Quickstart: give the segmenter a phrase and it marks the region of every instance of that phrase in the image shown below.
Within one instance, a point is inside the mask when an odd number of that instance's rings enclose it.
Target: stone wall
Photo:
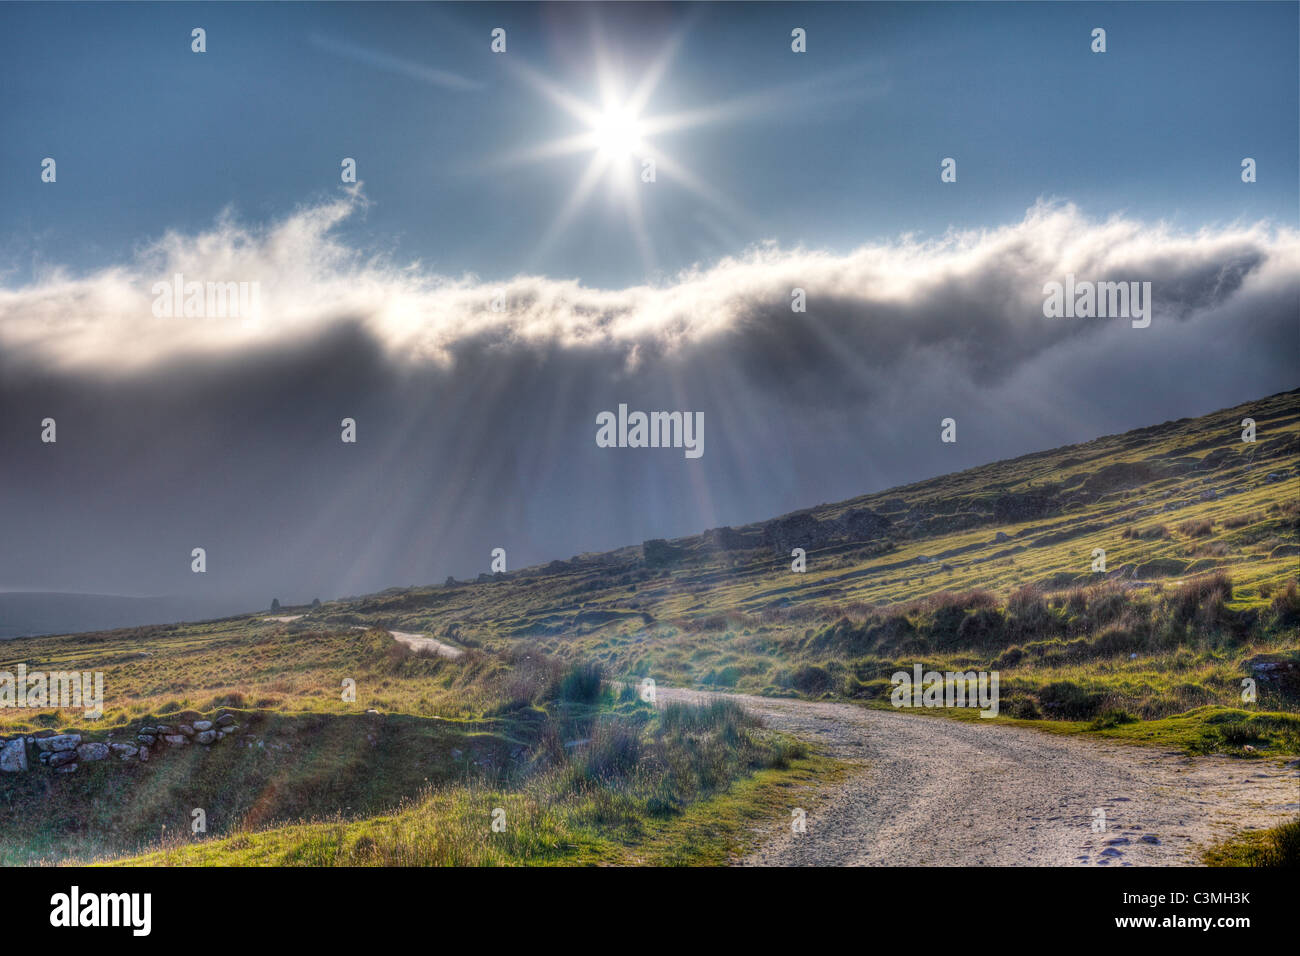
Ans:
[[[213,720],[200,719],[187,723],[165,724],[149,724],[139,727],[131,742],[97,741],[83,741],[82,734],[73,732],[25,735],[7,739],[0,738],[0,772],[25,772],[42,768],[58,773],[75,773],[80,764],[101,761],[115,757],[122,763],[146,762],[173,749],[193,745],[209,747],[234,734],[239,728],[232,714],[222,712]]]

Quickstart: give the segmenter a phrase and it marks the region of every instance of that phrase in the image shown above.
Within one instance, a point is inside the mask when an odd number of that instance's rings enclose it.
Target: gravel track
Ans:
[[[962,722],[941,717],[868,709],[853,705],[711,693],[659,687],[657,700],[701,701],[721,697],[735,699],[773,728],[800,737],[834,757],[860,766],[822,802],[807,811],[806,833],[794,834],[785,820],[765,828],[758,850],[740,862],[749,865],[1196,865],[1202,848],[1239,830],[1271,826],[1297,816],[1300,806],[1300,764],[1217,756],[1191,758],[1159,748],[1056,735],[1025,728]],[[1095,807],[1105,811],[1105,832],[1092,832]]]

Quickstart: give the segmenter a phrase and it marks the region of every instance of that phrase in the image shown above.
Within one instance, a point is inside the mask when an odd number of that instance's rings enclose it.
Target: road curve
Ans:
[[[735,699],[773,728],[807,740],[834,757],[857,764],[859,768],[807,812],[805,833],[794,834],[787,819],[765,828],[758,849],[740,863],[751,865],[1182,865],[1199,863],[1200,849],[1238,830],[1276,825],[1300,812],[1300,761],[1284,767],[1262,759],[1245,760],[1222,756],[1190,758],[1164,749],[1050,734],[1025,728],[976,723],[834,703],[720,694],[658,687],[657,700],[697,702],[720,697]],[[1094,822],[1104,819],[1096,811],[1104,811],[1105,830],[1094,833]]]
[[[421,634],[389,630],[388,633],[398,642],[403,644],[416,651],[427,650],[441,656],[453,659],[461,656],[463,650],[430,637]],[[352,625],[353,630],[371,630],[371,626],[361,625]]]

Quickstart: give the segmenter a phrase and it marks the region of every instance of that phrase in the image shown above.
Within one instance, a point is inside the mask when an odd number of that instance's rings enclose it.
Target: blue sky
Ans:
[[[874,238],[1015,223],[1039,196],[1069,199],[1093,216],[1124,213],[1186,226],[1270,217],[1295,223],[1297,206],[1297,6],[1293,4],[868,4],[715,6],[690,8],[483,5],[231,3],[168,5],[9,4],[0,9],[0,86],[6,91],[0,131],[4,282],[23,281],[37,263],[88,269],[110,264],[169,229],[196,233],[229,206],[245,221],[265,221],[338,192],[340,158],[354,156],[370,207],[343,230],[356,248],[389,251],[444,275],[472,272],[491,281],[528,271],[615,288],[737,253],[760,239],[842,251]],[[502,169],[491,161],[582,127],[508,68],[514,58],[581,97],[594,99],[592,25],[601,26],[603,50],[630,86],[673,36],[684,39],[645,112],[670,114],[762,95],[762,108],[654,139],[738,211],[710,207],[668,174],[639,187],[654,257],[641,254],[621,206],[599,190],[547,250],[537,246],[588,160],[580,154]],[[376,56],[463,76],[473,88],[454,90],[374,65]],[[59,161],[58,189],[41,188],[38,162],[48,154]],[[958,158],[958,183],[941,185],[937,165],[945,155]],[[1243,155],[1259,161],[1259,182],[1245,187],[1237,174]],[[508,30],[508,53],[495,57],[487,48],[494,25]],[[789,29],[808,29],[809,53],[790,53]],[[207,29],[208,53],[189,52],[191,27]],[[1107,28],[1108,53],[1089,52],[1092,27]],[[334,52],[340,44],[372,53],[370,63]]]

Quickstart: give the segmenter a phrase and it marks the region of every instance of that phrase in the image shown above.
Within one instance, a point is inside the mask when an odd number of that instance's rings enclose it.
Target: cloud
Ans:
[[[1120,217],[1097,222],[1068,204],[1039,204],[1014,224],[926,240],[904,237],[840,253],[763,244],[656,284],[593,290],[574,278],[446,276],[347,246],[338,228],[366,204],[357,190],[258,227],[227,214],[201,235],[167,234],[118,265],[81,276],[57,270],[0,292],[0,499],[6,503],[6,549],[0,549],[0,587],[148,594],[236,595],[247,601],[305,600],[479,573],[493,547],[507,547],[512,567],[762,518],[1004,458],[1219,408],[1294,387],[1300,262],[1296,232],[1260,223],[1186,232]],[[633,409],[703,411],[708,439],[704,457],[596,447],[596,414],[625,402]],[[1043,318],[1043,285],[1073,272],[1077,278],[1152,281],[1156,312],[1149,329],[1134,329],[1126,320]],[[258,318],[155,317],[153,285],[180,272],[189,280],[260,282]],[[188,554],[195,545],[209,549],[208,574],[191,574]],[[958,418],[958,444],[938,441],[939,420]],[[339,441],[344,416],[359,422],[359,444]],[[40,442],[40,421],[57,418],[58,444]],[[808,312],[789,311],[793,287],[806,289]],[[490,308],[499,288],[510,309]]]
[[[191,358],[241,360],[353,326],[372,338],[394,364],[451,366],[469,354],[583,352],[630,372],[652,362],[681,362],[723,346],[750,378],[789,385],[804,375],[820,381],[832,359],[840,378],[882,372],[921,354],[942,355],[945,363],[983,382],[994,381],[1052,347],[1117,331],[1123,321],[1043,318],[1043,284],[1073,274],[1080,279],[1152,282],[1155,324],[1184,323],[1244,297],[1293,303],[1300,278],[1300,233],[1264,223],[1178,232],[1167,225],[1118,217],[1092,221],[1071,204],[1038,203],[1019,223],[922,240],[906,236],[841,253],[761,243],[735,256],[685,271],[663,282],[616,289],[591,288],[572,278],[521,275],[494,283],[471,275],[449,276],[347,247],[336,227],[366,204],[359,189],[260,227],[243,225],[228,212],[201,235],[168,233],[125,262],[78,278],[56,269],[21,287],[0,289],[0,368],[14,374],[33,369],[125,377]],[[154,285],[180,273],[189,281],[257,283],[260,309],[256,317],[156,317]],[[807,313],[790,311],[793,288],[806,290]],[[497,296],[504,296],[505,311],[492,310]]]

